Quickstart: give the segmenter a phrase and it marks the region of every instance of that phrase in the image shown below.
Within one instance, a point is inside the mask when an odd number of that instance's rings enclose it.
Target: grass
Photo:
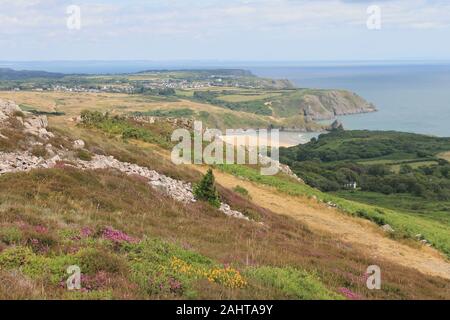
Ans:
[[[437,161],[419,161],[417,162],[405,162],[402,164],[406,164],[410,166],[411,168],[416,169],[421,167],[425,167],[435,165],[439,164],[438,163]],[[398,165],[391,165],[390,167],[393,172],[398,173],[400,172],[401,164],[396,164]]]
[[[227,217],[210,205],[200,202],[187,206],[162,195],[149,187],[142,179],[107,170],[81,171],[68,167],[53,168],[0,176],[0,278],[6,282],[0,289],[0,298],[93,299],[342,299],[341,289],[345,288],[363,298],[379,299],[384,298],[402,299],[425,298],[448,299],[448,282],[381,260],[376,262],[386,271],[383,277],[386,289],[382,291],[369,291],[359,279],[373,262],[366,253],[355,249],[347,250],[344,242],[329,236],[311,231],[298,221],[272,213],[248,201],[244,189],[229,190],[218,186],[218,191],[223,201],[262,224]],[[80,138],[86,142],[87,154],[77,156],[87,158],[94,153],[112,155],[121,160],[149,167],[174,178],[196,183],[200,182],[201,174],[176,166],[160,155],[161,148],[138,140],[124,139],[118,134],[93,128],[65,126],[51,128],[56,137],[52,144],[70,147],[69,141]],[[292,192],[319,192],[282,177],[261,177],[251,168],[237,166],[237,175],[247,175],[268,184],[277,184]],[[68,292],[64,287],[67,265],[78,264],[83,271],[84,291]],[[113,236],[104,231],[114,229]]]
[[[168,148],[172,145],[170,136],[173,129],[169,124],[163,125],[159,125],[143,123],[120,117],[111,117],[108,115],[103,115],[99,112],[83,111],[81,116],[82,120],[82,125],[99,129],[109,134],[121,136],[124,139],[135,139],[150,143],[154,143],[166,148]]]
[[[318,278],[318,277],[313,274],[293,268],[257,267],[259,268],[251,268],[246,271],[245,275],[256,278],[260,283],[272,286],[279,289],[285,293],[289,299],[304,300],[329,300],[342,299],[343,297],[325,288]]]
[[[448,152],[444,152],[437,155],[437,157],[441,158],[445,160],[450,161],[450,151]]]
[[[388,270],[385,280],[391,289],[383,292],[369,292],[361,282],[349,283],[349,275],[359,276],[372,262],[361,252],[344,250],[344,245],[324,235],[313,233],[294,220],[273,214],[249,202],[235,191],[219,188],[220,196],[234,208],[258,215],[267,229],[257,224],[229,218],[207,204],[199,203],[187,206],[163,197],[140,180],[110,171],[83,172],[68,168],[61,168],[0,176],[0,256],[1,266],[0,277],[8,283],[9,293],[0,288],[0,297],[26,297],[76,299],[161,299],[165,298],[234,299],[340,298],[339,288],[345,287],[367,298],[443,297],[436,285],[445,286],[442,280],[422,275],[416,271],[381,262],[383,269]],[[76,137],[85,139],[87,148],[111,154],[122,160],[145,165],[174,177],[197,183],[201,176],[175,166],[158,155],[155,149],[129,143],[100,134],[96,131],[74,127]],[[60,283],[68,264],[78,263],[87,272],[85,282],[88,287],[86,292],[68,293]],[[103,238],[103,232],[108,225],[140,242],[117,242]],[[306,279],[305,283],[298,286],[286,284],[291,279]],[[12,284],[9,280],[12,274],[18,274],[21,283]],[[291,268],[302,271],[294,273]]]
[[[38,110],[35,108],[31,106],[23,104],[22,104],[19,106],[21,110],[37,115],[56,116],[62,116],[66,114],[64,112],[52,111],[44,111]]]
[[[348,191],[341,191],[334,194],[340,197],[354,201],[387,208],[395,211],[399,209],[409,214],[433,221],[437,221],[446,225],[450,225],[450,202],[448,201],[427,200],[420,197],[416,197],[408,194],[402,194],[388,195],[372,192],[364,192],[360,191],[356,192]]]
[[[117,93],[79,93],[22,91],[18,92],[5,91],[0,94],[2,98],[13,100],[18,104],[27,106],[42,113],[52,114],[56,108],[64,116],[52,117],[48,120],[53,124],[67,125],[68,120],[78,116],[84,110],[108,112],[112,115],[121,115],[133,113],[152,113],[162,109],[171,116],[176,114],[181,110],[191,110],[195,119],[203,121],[206,127],[224,129],[268,128],[271,124],[278,127],[290,127],[294,126],[316,130],[321,130],[322,126],[312,123],[306,123],[301,119],[277,118],[226,109],[209,104],[192,101],[189,96],[191,91],[182,91],[188,96],[178,101],[171,101],[163,100],[159,97],[136,94],[132,95]],[[221,92],[226,88],[220,88]]]
[[[243,187],[239,185],[237,185],[237,186],[233,188],[233,192],[234,191],[247,198],[249,199],[252,197],[249,194],[248,190]]]
[[[194,115],[194,111],[191,111],[193,110],[186,108],[182,108],[184,109],[166,110],[153,110],[145,112],[138,112],[134,113],[135,115],[142,116],[146,116],[165,117],[174,117],[176,118],[191,117]]]
[[[230,102],[245,102],[259,100],[264,100],[281,95],[281,93],[267,93],[261,92],[263,93],[251,94],[230,94],[219,96],[218,99],[223,101]]]

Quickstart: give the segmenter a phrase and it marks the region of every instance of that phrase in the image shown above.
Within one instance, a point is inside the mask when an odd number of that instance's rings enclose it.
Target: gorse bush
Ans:
[[[194,188],[194,193],[195,197],[199,200],[205,201],[209,203],[215,207],[220,207],[220,200],[219,195],[216,189],[215,180],[212,169],[210,168],[201,181]]]

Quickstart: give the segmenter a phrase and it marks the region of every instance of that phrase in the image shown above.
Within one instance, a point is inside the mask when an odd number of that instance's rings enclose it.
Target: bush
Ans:
[[[96,111],[93,111],[85,110],[81,112],[81,120],[84,125],[91,126],[95,126],[103,121],[108,118],[108,115],[105,115],[100,112]]]
[[[44,146],[41,145],[37,145],[33,147],[31,151],[32,155],[36,156],[37,157],[46,157],[47,155],[47,151]]]
[[[243,187],[239,185],[237,185],[237,186],[233,188],[233,192],[234,191],[247,198],[251,198],[250,197],[248,190]]]
[[[264,266],[265,267],[252,268],[246,271],[246,276],[253,278],[265,286],[271,286],[283,292],[287,298],[305,300],[331,300],[344,299],[341,296],[329,290],[323,285],[318,277],[306,271],[289,267],[283,268]]]
[[[127,270],[127,266],[125,261],[118,256],[114,255],[102,250],[98,250],[93,248],[88,248],[80,251],[77,255],[80,261],[80,266],[83,274],[88,274],[93,275],[97,273],[102,271],[115,274],[125,274]]]
[[[212,170],[210,168],[201,181],[194,188],[194,193],[195,197],[199,200],[205,201],[209,203],[215,207],[220,207],[221,202],[217,191],[215,185],[215,179]]]
[[[92,160],[92,156],[88,151],[84,150],[78,150],[76,154],[77,157],[81,160],[87,161],[91,161]]]
[[[8,245],[15,245],[20,244],[23,238],[22,232],[17,228],[15,227],[2,227],[0,230],[0,241],[1,241]]]

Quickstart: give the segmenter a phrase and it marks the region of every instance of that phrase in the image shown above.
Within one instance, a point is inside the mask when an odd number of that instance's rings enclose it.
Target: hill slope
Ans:
[[[77,124],[62,117],[52,117],[48,127],[44,117],[21,112],[12,102],[4,107],[0,130],[1,153],[0,198],[0,277],[3,284],[0,288],[0,298],[102,299],[334,299],[402,299],[425,298],[448,299],[448,282],[445,271],[446,261],[430,248],[415,248],[390,240],[372,225],[355,218],[349,218],[323,204],[310,205],[305,199],[286,197],[286,206],[277,206],[272,203],[283,201],[284,196],[242,180],[228,179],[216,171],[221,201],[247,218],[229,214],[201,201],[184,201],[185,196],[178,198],[180,188],[185,191],[202,177],[195,168],[174,165],[168,158],[170,146],[165,138],[169,130],[156,124],[139,124],[130,119],[100,117],[98,126],[92,126],[97,114],[88,122]],[[365,284],[365,269],[375,263],[383,270],[383,291],[369,291]],[[66,289],[67,269],[71,264],[81,267],[83,290],[73,292]],[[363,232],[368,232],[373,242],[379,245],[372,254],[365,243],[357,240]],[[235,189],[237,183],[247,188],[253,200]],[[392,247],[395,258],[379,256],[387,247]],[[316,213],[327,228],[318,228],[321,223],[309,221]],[[291,181],[294,187],[305,188],[300,183]],[[348,235],[341,236],[345,226]],[[292,212],[291,205],[300,209]]]
[[[40,78],[59,79],[65,76],[64,75],[64,74],[57,73],[53,73],[42,71],[37,71],[21,70],[19,71],[7,68],[0,68],[0,80],[22,80]]]

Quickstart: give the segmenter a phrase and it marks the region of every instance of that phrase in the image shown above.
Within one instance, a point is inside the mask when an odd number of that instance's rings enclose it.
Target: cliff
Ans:
[[[377,111],[376,107],[371,103],[354,93],[344,90],[321,90],[299,89],[272,102],[272,108],[277,116],[282,117],[289,117],[301,115],[310,120],[327,120],[335,118],[337,116],[353,114],[373,112]]]

